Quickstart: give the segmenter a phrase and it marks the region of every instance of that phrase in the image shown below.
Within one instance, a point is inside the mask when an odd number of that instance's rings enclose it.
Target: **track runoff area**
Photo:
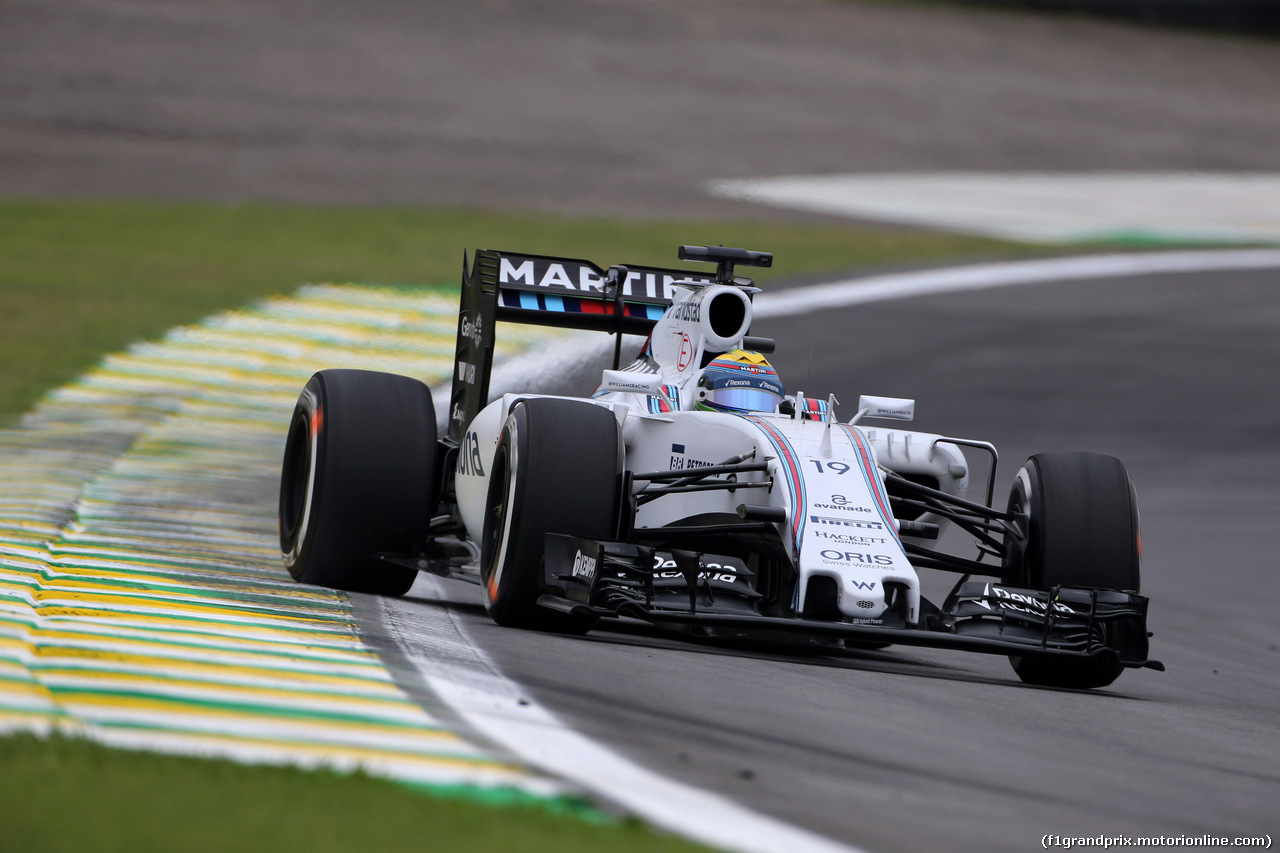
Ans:
[[[0,436],[0,729],[70,732],[110,745],[258,762],[349,769],[493,799],[555,799],[586,794],[695,840],[738,851],[851,849],[746,809],[723,797],[659,776],[569,729],[500,671],[444,608],[389,602],[293,584],[279,560],[275,523],[278,475],[286,427],[299,390],[314,369],[350,367],[405,373],[442,388],[453,366],[456,297],[355,286],[308,286],[294,294],[219,315],[110,357],[83,378],[50,394],[15,428]],[[912,296],[1128,275],[1280,268],[1280,249],[1104,255],[992,264],[869,277],[760,294],[757,316],[779,316]],[[608,343],[603,336],[508,326],[500,334],[495,390],[517,388],[555,362],[576,364]],[[396,667],[361,637],[361,619],[374,619],[399,648]]]

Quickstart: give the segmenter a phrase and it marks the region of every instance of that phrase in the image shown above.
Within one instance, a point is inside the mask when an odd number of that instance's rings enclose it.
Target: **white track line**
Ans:
[[[926,173],[835,174],[715,181],[708,186],[713,195],[791,208],[959,232],[1041,242],[1064,243],[1109,240],[1154,240],[1170,245],[1180,242],[1274,243],[1280,240],[1280,175],[1272,173],[1085,173]]]
[[[811,313],[827,309],[902,298],[1066,281],[1196,272],[1267,269],[1280,267],[1280,249],[1165,252],[1101,255],[1007,262],[871,276],[760,294],[754,300],[754,317],[762,318]]]
[[[528,698],[529,693],[506,676],[470,636],[460,619],[452,618],[448,610],[423,608],[383,598],[383,623],[438,697],[452,707],[473,729],[536,767],[612,801],[661,828],[714,847],[746,853],[776,853],[790,850],[805,853],[860,853],[856,849],[751,810],[723,796],[673,780],[645,768],[569,728],[551,712]],[[423,575],[413,591],[443,602],[450,593],[434,577]]]
[[[858,849],[752,811],[724,797],[659,775],[583,736],[528,697],[530,693],[506,677],[446,608],[424,608],[393,600],[384,600],[383,623],[441,700],[447,703],[469,725],[525,762],[622,805],[652,823],[689,838],[724,849],[756,853],[799,851],[852,853]],[[755,301],[757,318],[787,316],[846,306],[918,296],[1064,281],[1174,273],[1280,268],[1280,249],[1122,254],[1001,263],[875,276],[760,294]],[[600,355],[602,348],[597,335],[553,343],[558,366]],[[545,372],[547,349],[539,348],[505,361],[502,372],[507,380]],[[423,575],[414,590],[444,601],[449,594],[435,578]]]

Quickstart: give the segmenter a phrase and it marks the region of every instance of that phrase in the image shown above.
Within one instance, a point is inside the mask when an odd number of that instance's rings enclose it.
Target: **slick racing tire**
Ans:
[[[506,421],[495,452],[487,496],[481,547],[481,573],[486,608],[494,621],[501,625],[567,633],[585,633],[595,625],[595,618],[560,613],[539,606],[546,533],[556,533],[606,540],[615,536],[620,503],[624,453],[618,420],[610,410],[582,401],[559,399],[531,399],[516,404]]]
[[[279,525],[282,556],[291,575],[300,582],[345,590],[401,596],[412,586],[418,572],[378,560],[378,553],[410,554],[425,543],[434,504],[436,473],[436,420],[430,391],[421,381],[403,376],[359,370],[323,370],[312,376],[296,404],[287,439],[280,484]]]
[[[1085,452],[1061,452],[1032,455],[1018,472],[1009,498],[1009,512],[1023,518],[1016,531],[1006,535],[1003,580],[1010,585],[1046,591],[1057,585],[1139,592],[1141,543],[1138,511],[1134,487],[1123,464],[1113,457]],[[1009,656],[1014,669],[1022,681],[1040,685],[1074,688],[1096,688],[1111,684],[1124,669],[1116,659],[1062,660]],[[1127,622],[1098,625],[1099,640],[1127,657],[1145,658],[1146,636],[1131,636],[1137,631]]]

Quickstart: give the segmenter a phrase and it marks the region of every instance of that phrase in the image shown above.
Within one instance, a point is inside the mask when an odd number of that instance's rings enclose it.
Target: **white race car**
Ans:
[[[1164,668],[1148,658],[1147,599],[1139,594],[1140,533],[1135,494],[1123,464],[1111,457],[1079,452],[1035,454],[1019,471],[1005,509],[992,505],[996,450],[989,443],[867,424],[913,420],[912,400],[863,396],[851,418],[838,420],[835,399],[787,394],[767,358],[774,342],[749,336],[755,287],[734,266],[770,266],[772,255],[739,249],[683,246],[679,259],[716,263],[715,275],[641,266],[600,268],[588,261],[484,250],[464,272],[448,433],[439,438],[430,389],[414,378],[354,369],[316,372],[301,394],[289,431],[282,472],[279,521],[283,560],[296,580],[354,591],[403,595],[422,570],[479,584],[489,613],[501,625],[567,632],[588,632],[600,618],[627,617],[701,636],[757,642],[793,641],[839,646],[920,645],[1008,655],[1022,681],[1081,688],[1109,685],[1126,667]],[[510,393],[488,399],[497,321],[590,329],[617,334],[614,363],[590,398]],[[920,570],[957,573],[961,578],[940,605],[921,596]],[[971,557],[942,551],[938,534],[957,527],[977,546]],[[649,335],[638,356],[623,368],[620,349],[624,332]],[[971,498],[969,453],[983,459],[980,499]]]

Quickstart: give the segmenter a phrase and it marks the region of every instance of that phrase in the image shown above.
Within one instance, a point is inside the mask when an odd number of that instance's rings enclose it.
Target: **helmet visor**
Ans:
[[[717,407],[744,412],[754,411],[759,412],[774,412],[781,401],[781,396],[771,391],[753,387],[723,387],[709,390],[706,397],[707,401]]]

